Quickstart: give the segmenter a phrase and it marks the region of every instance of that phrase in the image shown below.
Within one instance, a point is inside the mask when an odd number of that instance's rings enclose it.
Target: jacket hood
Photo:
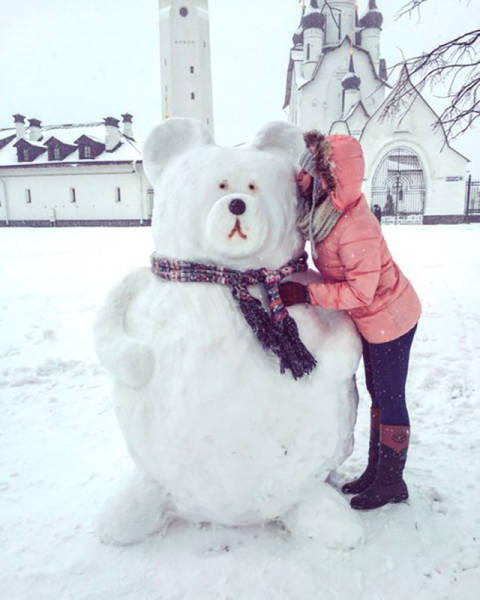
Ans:
[[[357,139],[351,136],[342,134],[327,136],[330,147],[330,152],[329,161],[336,180],[336,192],[330,194],[330,200],[339,211],[343,211],[353,204],[361,197],[362,193],[361,189],[364,176],[364,158],[361,146]]]

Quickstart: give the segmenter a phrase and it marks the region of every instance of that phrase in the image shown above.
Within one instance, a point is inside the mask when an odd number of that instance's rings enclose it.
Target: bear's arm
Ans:
[[[126,333],[125,326],[125,318],[130,304],[140,290],[145,289],[151,277],[150,269],[142,268],[131,272],[116,286],[109,293],[97,316],[94,327],[95,348],[101,364],[119,381],[131,387],[141,387],[149,381],[153,371],[153,355],[150,349]]]

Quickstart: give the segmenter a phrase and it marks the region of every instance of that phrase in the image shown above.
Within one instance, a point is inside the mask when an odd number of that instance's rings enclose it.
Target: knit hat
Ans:
[[[299,164],[302,170],[303,170],[312,176],[316,175],[315,174],[315,160],[314,156],[311,151],[307,147],[301,156],[299,160]]]

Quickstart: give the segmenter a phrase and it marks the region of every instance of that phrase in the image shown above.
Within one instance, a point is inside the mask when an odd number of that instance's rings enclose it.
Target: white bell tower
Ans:
[[[200,119],[207,125],[213,134],[213,111],[208,0],[159,0],[160,22],[160,51],[161,69],[162,115],[164,119],[171,117],[187,117]]]

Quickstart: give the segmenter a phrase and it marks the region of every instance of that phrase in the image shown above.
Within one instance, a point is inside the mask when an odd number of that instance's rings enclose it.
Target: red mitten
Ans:
[[[286,307],[291,306],[297,304],[301,304],[310,303],[310,299],[308,289],[308,287],[302,284],[295,282],[287,282],[279,284],[280,295],[284,304]]]

